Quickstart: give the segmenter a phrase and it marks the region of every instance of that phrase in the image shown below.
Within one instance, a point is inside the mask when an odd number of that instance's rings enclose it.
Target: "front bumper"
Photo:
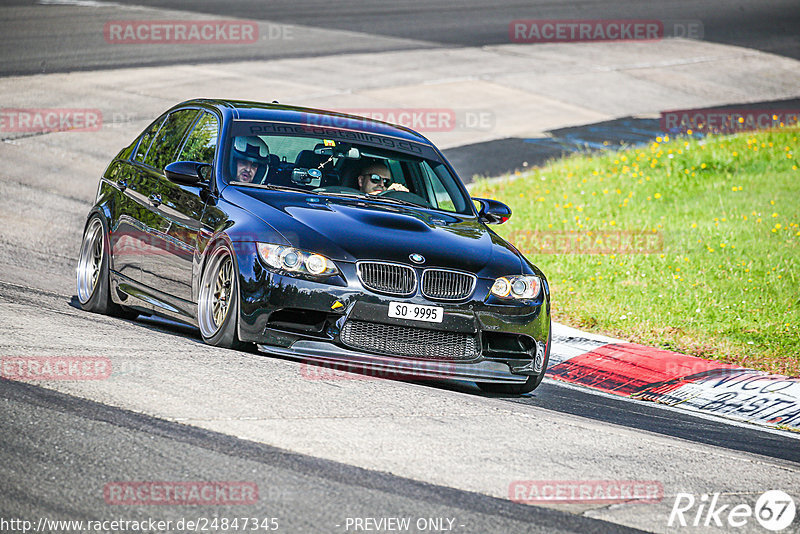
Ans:
[[[408,297],[387,296],[368,291],[360,284],[354,264],[336,262],[343,274],[324,283],[275,273],[264,268],[253,249],[249,254],[244,246],[237,248],[240,277],[240,305],[239,336],[242,341],[254,342],[265,352],[327,364],[346,365],[362,371],[405,374],[420,378],[450,378],[492,382],[520,383],[544,371],[543,364],[549,351],[549,296],[545,280],[540,295],[533,301],[510,304],[488,296],[493,280],[479,278],[472,296],[460,302],[429,300],[417,293]],[[442,323],[431,323],[388,317],[389,303],[398,301],[444,308]],[[405,343],[398,339],[370,346],[353,344],[353,338],[342,334],[347,324],[378,326],[391,337],[413,332],[420,335]],[[451,338],[463,341],[469,349],[452,356]],[[412,350],[424,344],[429,348]],[[445,341],[438,341],[441,336],[448,336]]]

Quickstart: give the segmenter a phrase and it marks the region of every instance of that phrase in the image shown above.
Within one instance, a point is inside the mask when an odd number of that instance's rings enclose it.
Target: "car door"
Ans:
[[[149,218],[149,202],[144,192],[145,182],[142,176],[142,167],[146,156],[166,117],[166,113],[149,126],[140,136],[130,159],[119,166],[119,170],[112,177],[114,186],[122,193],[117,196],[118,202],[112,215],[113,219],[110,223],[110,240],[113,262],[112,269],[130,280],[141,282],[142,270],[142,261],[150,245],[145,225]]]
[[[197,252],[197,239],[208,190],[207,182],[196,185],[185,185],[172,182],[162,175],[159,188],[160,204],[153,208],[159,219],[159,231],[155,234],[159,240],[160,253],[151,257],[150,266],[154,281],[159,283],[158,289],[182,301],[174,303],[183,309],[193,312],[192,283],[192,268],[194,257]],[[191,161],[213,165],[218,140],[219,121],[215,114],[202,111],[172,161]],[[211,178],[210,167],[206,180]]]
[[[152,290],[150,295],[161,305],[166,304],[158,293],[170,294],[174,284],[169,277],[173,273],[165,273],[159,269],[162,255],[173,253],[174,247],[168,244],[167,234],[171,224],[170,218],[164,215],[173,208],[170,202],[163,206],[165,197],[169,200],[169,184],[164,175],[164,167],[174,161],[189,128],[195,121],[200,111],[194,108],[176,110],[169,113],[155,137],[145,157],[142,165],[138,165],[135,190],[134,194],[137,202],[146,209],[138,211],[139,219],[145,242],[140,259],[141,271],[140,282]]]

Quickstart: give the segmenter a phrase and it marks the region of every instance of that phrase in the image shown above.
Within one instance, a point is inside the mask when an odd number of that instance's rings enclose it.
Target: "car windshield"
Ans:
[[[253,131],[261,134],[264,123],[249,121],[235,125],[227,140],[223,155],[226,162],[226,181],[232,185],[281,189],[294,189],[321,194],[359,197],[382,201],[407,204],[462,214],[472,214],[471,203],[458,184],[458,180],[438,158],[438,154],[428,146],[394,138],[365,134],[363,139],[355,138],[354,132],[346,132],[351,136],[343,140],[340,131],[326,131],[324,136],[298,135],[296,131],[289,135],[253,135]]]

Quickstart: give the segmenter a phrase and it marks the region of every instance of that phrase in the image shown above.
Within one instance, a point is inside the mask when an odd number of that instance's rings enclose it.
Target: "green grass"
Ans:
[[[511,221],[495,229],[519,247],[549,277],[554,321],[680,352],[782,374],[800,375],[800,178],[797,129],[781,130],[694,139],[664,139],[644,147],[567,158],[502,181],[479,181],[472,190],[473,196],[495,198],[509,204],[513,211]]]

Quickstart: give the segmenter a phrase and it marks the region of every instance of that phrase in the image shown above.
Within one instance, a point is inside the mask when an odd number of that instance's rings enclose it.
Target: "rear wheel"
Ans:
[[[496,394],[523,394],[528,393],[536,389],[542,381],[545,375],[548,366],[552,335],[549,332],[547,346],[543,360],[542,371],[540,374],[531,376],[523,383],[512,384],[496,383],[477,383],[478,387],[484,392]]]
[[[238,275],[231,250],[226,244],[220,244],[213,249],[209,256],[202,276],[198,301],[197,319],[203,340],[208,344],[226,348],[239,349],[245,346],[238,338],[237,330],[238,314]]]
[[[89,221],[84,232],[77,269],[77,284],[78,300],[82,309],[92,312],[129,318],[134,318],[138,315],[135,311],[124,308],[113,302],[110,295],[109,262],[109,243],[108,234],[104,220],[96,214]]]

